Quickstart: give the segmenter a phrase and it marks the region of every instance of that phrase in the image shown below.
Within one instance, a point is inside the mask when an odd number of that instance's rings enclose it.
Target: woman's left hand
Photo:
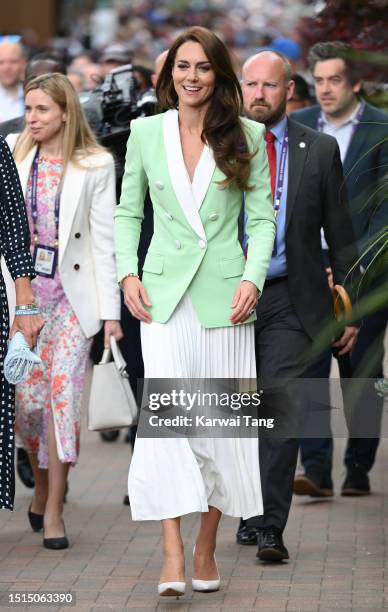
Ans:
[[[10,339],[14,336],[17,331],[20,331],[23,335],[30,348],[32,348],[36,345],[38,336],[40,332],[44,325],[44,320],[41,315],[37,314],[32,315],[23,315],[15,316],[9,335]]]
[[[234,324],[240,323],[249,318],[255,309],[258,302],[258,290],[255,284],[249,281],[242,281],[236,290],[233,299],[231,307],[233,309],[233,313],[230,319],[231,323]]]
[[[121,326],[119,320],[106,320],[104,323],[104,348],[110,348],[110,337],[112,336],[118,341],[123,338],[123,334]]]

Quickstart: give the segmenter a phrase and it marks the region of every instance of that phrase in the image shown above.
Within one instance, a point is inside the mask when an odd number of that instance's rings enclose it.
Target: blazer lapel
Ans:
[[[70,162],[65,170],[65,176],[62,189],[60,203],[59,238],[59,249],[58,258],[60,263],[63,257],[68,241],[73,221],[80,198],[86,175],[87,169],[83,169]]]
[[[171,182],[178,201],[180,205],[188,223],[199,237],[206,240],[206,236],[199,213],[197,202],[204,190],[205,195],[208,185],[198,188],[198,197],[194,196],[192,186],[184,162],[180,139],[178,120],[178,111],[171,109],[164,114],[163,123],[163,136],[168,168]]]
[[[344,169],[345,178],[354,171],[356,171],[357,162],[362,158],[362,153],[366,153],[368,149],[367,143],[370,129],[368,122],[373,122],[373,118],[369,117],[369,110],[367,105],[366,105],[359,125],[357,127],[350,141],[344,161],[343,165]],[[362,150],[361,155],[360,150]]]
[[[299,184],[302,176],[310,142],[306,137],[306,133],[302,126],[290,119],[288,120],[289,140],[289,147],[288,151],[289,155],[288,164],[288,187],[287,198],[286,221],[285,231],[288,228],[299,187]]]
[[[216,166],[212,150],[209,146],[205,144],[203,151],[195,171],[194,178],[193,176],[192,190],[197,207],[198,211],[199,210],[205,197],[213,175]]]
[[[31,169],[37,149],[35,145],[29,152],[22,162],[18,163],[17,166],[21,185],[24,197],[26,197],[28,181],[30,175]]]
[[[79,201],[87,170],[78,167],[70,162],[66,170],[61,196],[59,230],[59,262],[61,261],[68,241],[73,220]],[[17,165],[21,185],[24,196],[26,196],[28,181],[33,161],[38,147],[34,146],[29,152],[24,160]]]

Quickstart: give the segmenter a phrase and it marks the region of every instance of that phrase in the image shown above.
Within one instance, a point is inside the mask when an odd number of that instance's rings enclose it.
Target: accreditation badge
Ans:
[[[38,275],[43,276],[49,278],[54,278],[57,262],[57,248],[43,245],[39,244],[36,244],[34,250],[33,256],[33,260],[35,271]]]

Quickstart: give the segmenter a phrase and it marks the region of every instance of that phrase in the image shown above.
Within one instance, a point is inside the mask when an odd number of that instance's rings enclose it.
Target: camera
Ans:
[[[130,131],[130,124],[132,120],[138,117],[154,115],[157,101],[153,88],[140,93],[134,74],[132,64],[127,64],[111,71],[105,78],[103,83],[90,92],[81,92],[80,101],[91,128],[102,145],[106,147],[113,153],[116,163],[116,173],[118,182],[120,183],[124,168],[126,145]]]

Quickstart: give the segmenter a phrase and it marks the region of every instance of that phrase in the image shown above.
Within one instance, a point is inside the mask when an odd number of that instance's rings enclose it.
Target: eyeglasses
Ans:
[[[21,41],[21,37],[22,36],[14,34],[16,35],[0,35],[0,43],[3,42],[18,43]]]

